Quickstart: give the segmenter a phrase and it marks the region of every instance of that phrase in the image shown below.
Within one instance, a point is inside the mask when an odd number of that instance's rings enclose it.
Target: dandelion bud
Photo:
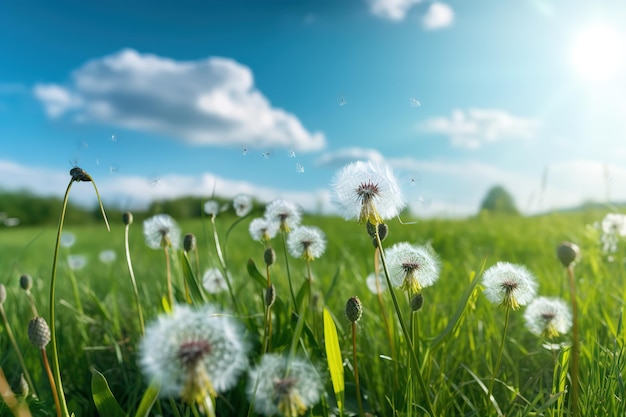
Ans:
[[[371,238],[375,238],[376,228],[376,226],[370,222],[368,221],[366,224],[366,229],[368,234]]]
[[[275,301],[276,297],[276,293],[275,286],[272,284],[266,289],[265,294],[264,301],[266,306],[268,307],[272,306]]]
[[[23,397],[27,397],[29,394],[30,389],[28,384],[25,378],[23,373],[20,374],[19,385],[20,391]]]
[[[383,241],[386,237],[388,232],[388,228],[386,224],[382,223],[381,223],[376,226],[368,221],[366,225],[366,229],[369,236],[375,240],[376,236],[376,229],[378,229],[378,234],[381,241]]]
[[[49,327],[45,320],[41,317],[35,317],[29,322],[28,331],[28,337],[32,344],[40,349],[44,349],[47,344],[49,343],[51,335]]]
[[[355,323],[361,318],[362,314],[362,306],[361,302],[358,297],[354,296],[347,301],[345,309],[345,313],[349,321]]]
[[[23,290],[28,291],[32,288],[33,281],[30,275],[26,274],[22,274],[20,278],[20,285]]]
[[[419,293],[414,296],[411,300],[411,308],[412,312],[414,312],[418,311],[422,308],[423,304],[423,297],[422,293]]]
[[[185,252],[189,252],[194,250],[196,248],[197,242],[195,235],[191,233],[189,233],[184,236],[183,243],[183,247]]]
[[[562,242],[557,249],[557,256],[564,267],[568,267],[575,261],[580,257],[580,251],[577,245],[573,243],[569,242]]]
[[[264,260],[267,266],[270,266],[275,262],[276,258],[276,254],[274,250],[275,249],[269,248],[265,250],[264,255]]]
[[[0,284],[0,305],[2,305],[6,300],[6,295],[7,297],[5,285],[1,284]]]
[[[133,222],[133,216],[131,212],[124,212],[122,218],[125,225],[131,225]]]

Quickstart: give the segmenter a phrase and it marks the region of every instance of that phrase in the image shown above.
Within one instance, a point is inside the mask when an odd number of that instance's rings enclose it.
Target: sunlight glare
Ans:
[[[596,24],[585,28],[574,40],[571,51],[571,61],[573,68],[579,76],[589,81],[596,82],[602,82],[609,81],[616,77],[624,69],[626,61],[626,37],[621,33],[612,27],[605,24]]]

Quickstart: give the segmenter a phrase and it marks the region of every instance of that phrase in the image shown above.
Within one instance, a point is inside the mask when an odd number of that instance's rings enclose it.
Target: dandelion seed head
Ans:
[[[379,274],[371,273],[366,278],[366,284],[368,288],[371,293],[376,294],[382,293],[386,290],[387,286],[386,279]]]
[[[389,272],[389,277],[392,284],[395,287],[401,288],[412,293],[419,293],[424,288],[433,285],[439,277],[440,269],[440,260],[431,248],[423,246],[412,245],[406,242],[401,242],[394,245],[386,251],[386,255]]]
[[[214,200],[210,200],[206,201],[203,207],[205,213],[210,216],[216,216],[220,211],[220,206],[218,202]]]
[[[72,254],[67,256],[67,263],[69,268],[74,271],[78,270],[82,270],[87,264],[87,260],[86,256],[78,254]]]
[[[324,252],[326,248],[326,238],[324,232],[316,226],[299,226],[290,233],[287,239],[287,245],[289,253],[294,257],[298,258],[302,258],[309,261],[319,258]]]
[[[239,194],[233,198],[233,206],[235,210],[237,216],[242,217],[246,216],[252,209],[252,199],[249,195],[243,194]]]
[[[265,212],[265,218],[270,222],[276,223],[281,231],[287,232],[299,226],[301,221],[302,215],[300,207],[293,202],[282,199],[277,199],[267,204]]]
[[[181,231],[175,220],[170,216],[166,214],[158,214],[145,220],[143,226],[144,237],[147,245],[153,249],[162,249],[163,247],[170,246],[176,250],[180,247],[181,239]]]
[[[236,384],[240,374],[247,369],[248,363],[247,354],[249,347],[244,337],[243,328],[236,320],[223,314],[210,305],[205,305],[196,310],[186,305],[175,305],[172,314],[163,314],[149,325],[139,347],[141,369],[148,380],[156,380],[161,386],[160,396],[183,397],[184,401],[197,400],[200,393],[213,395],[225,392]]]
[[[347,165],[337,172],[333,180],[334,198],[346,219],[355,219],[361,222],[368,222],[377,225],[390,218],[397,216],[405,206],[399,186],[389,167],[385,165],[381,165],[370,162],[358,161]]]
[[[279,224],[275,222],[272,222],[265,218],[257,218],[252,220],[249,226],[249,232],[253,240],[263,242],[267,242],[276,236],[279,228]]]
[[[202,282],[204,288],[208,293],[215,294],[226,290],[227,286],[226,281],[221,271],[217,268],[210,268],[205,271],[203,275]]]
[[[603,252],[611,254],[617,252],[619,240],[626,235],[626,215],[615,213],[609,213],[604,218],[600,224],[600,229],[602,233],[601,238],[600,237]]]
[[[113,250],[108,249],[110,250],[104,250],[99,253],[99,259],[102,263],[109,264],[115,261],[116,259],[116,252]]]
[[[535,335],[545,337],[549,339],[556,337],[561,334],[566,334],[570,329],[572,325],[572,314],[567,304],[562,300],[557,298],[541,297],[536,297],[527,307],[524,314],[525,323],[528,330]]]
[[[63,232],[61,235],[60,242],[61,246],[68,248],[73,246],[76,242],[76,237],[73,233],[69,232]]]
[[[302,414],[319,401],[323,387],[322,381],[318,372],[309,362],[299,358],[294,358],[290,363],[286,357],[275,354],[265,354],[258,365],[249,372],[249,380],[247,388],[248,397],[254,404],[254,408],[257,413],[267,416],[279,414],[288,417],[296,417]]]
[[[484,294],[491,302],[500,304],[502,307],[509,308],[516,310],[523,305],[527,305],[536,296],[537,288],[536,280],[532,274],[526,267],[506,262],[499,262],[486,270],[483,275]]]

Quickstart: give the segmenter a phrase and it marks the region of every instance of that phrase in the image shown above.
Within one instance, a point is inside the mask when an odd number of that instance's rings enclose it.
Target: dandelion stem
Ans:
[[[57,417],[61,417],[62,415],[61,407],[59,402],[59,398],[56,387],[53,375],[52,374],[48,360],[46,352],[42,347],[41,352],[44,368],[46,372],[50,384],[54,399],[57,413]]]
[[[358,369],[357,355],[356,336],[356,321],[351,323],[352,330],[353,360],[354,364],[355,382],[355,386],[360,417],[365,417],[362,401],[361,395],[359,378]]]
[[[141,335],[143,335],[145,331],[144,319],[142,309],[140,304],[138,290],[133,267],[130,254],[129,243],[129,230],[130,224],[125,224],[125,235],[124,239],[125,243],[125,249],[126,259],[128,267],[134,294],[135,300],[139,321],[141,331]]]
[[[58,393],[57,397],[60,402],[61,409],[63,417],[69,417],[69,413],[65,399],[61,378],[57,346],[56,335],[55,304],[55,288],[57,273],[57,267],[60,244],[60,240],[64,222],[70,190],[75,178],[72,178],[69,183],[64,196],[58,227],[54,253],[51,277],[49,302],[50,316],[51,343],[52,367],[55,383],[57,387]]]
[[[27,368],[20,350],[13,333],[10,325],[7,318],[6,313],[2,304],[0,304],[0,314],[2,317],[6,332],[17,355],[25,377],[27,381],[30,388],[35,396],[37,396],[36,390],[30,375]]]
[[[384,254],[377,226],[375,229],[375,238],[377,242],[377,247],[382,249],[380,252],[384,273],[398,319],[405,339],[409,345],[409,352],[413,367],[423,394],[427,412],[432,416],[438,415],[434,411],[429,391],[422,376],[420,364],[412,344],[409,332],[402,316],[398,301],[393,288],[389,275],[389,273]]]
[[[163,246],[166,264],[166,271],[168,296],[168,300],[171,308],[175,304],[174,300],[172,282],[171,274],[170,261],[168,249],[168,244]]]
[[[283,250],[284,254],[287,273],[290,292],[296,314],[298,314],[298,307],[293,289],[292,281],[290,272],[289,263],[287,252],[286,236],[286,232],[282,229],[282,234]]]
[[[495,381],[498,375],[502,357],[503,350],[507,332],[510,314],[511,307],[509,305],[505,305],[505,321],[502,336],[495,367],[494,368],[492,377],[488,391],[488,398],[491,402],[491,398],[493,391]]]
[[[579,340],[578,317],[574,274],[572,263],[566,267],[570,284],[570,292],[572,307],[572,322],[573,338],[571,352],[571,377],[572,381],[571,404],[571,413],[573,417],[578,417],[578,401],[579,383],[578,379],[579,367]]]

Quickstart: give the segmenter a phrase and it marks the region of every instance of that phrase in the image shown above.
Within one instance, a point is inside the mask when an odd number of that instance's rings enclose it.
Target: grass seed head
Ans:
[[[273,305],[275,301],[276,297],[276,292],[274,284],[272,284],[266,289],[265,293],[264,300],[266,306],[269,307]]]
[[[20,286],[23,290],[28,291],[32,288],[33,282],[32,277],[28,274],[24,274],[20,276]]]
[[[267,248],[264,252],[264,260],[267,266],[272,266],[276,259],[276,253],[274,249],[272,248]]]
[[[354,297],[349,298],[346,304],[345,311],[346,316],[350,322],[355,323],[361,319],[362,315],[363,309],[361,301],[358,297],[354,296]]]
[[[184,236],[183,243],[183,247],[185,251],[186,252],[190,252],[194,250],[195,250],[197,244],[197,240],[194,234],[190,233],[189,233]]]
[[[411,308],[412,312],[416,312],[420,310],[423,306],[424,299],[422,293],[417,293],[411,300]]]
[[[557,256],[560,261],[564,267],[568,267],[578,259],[580,258],[580,252],[579,248],[576,244],[569,242],[565,241],[560,244],[557,249]]]
[[[51,335],[50,329],[46,321],[41,317],[35,317],[29,322],[28,331],[28,336],[31,343],[36,347],[43,350],[50,341]]]

